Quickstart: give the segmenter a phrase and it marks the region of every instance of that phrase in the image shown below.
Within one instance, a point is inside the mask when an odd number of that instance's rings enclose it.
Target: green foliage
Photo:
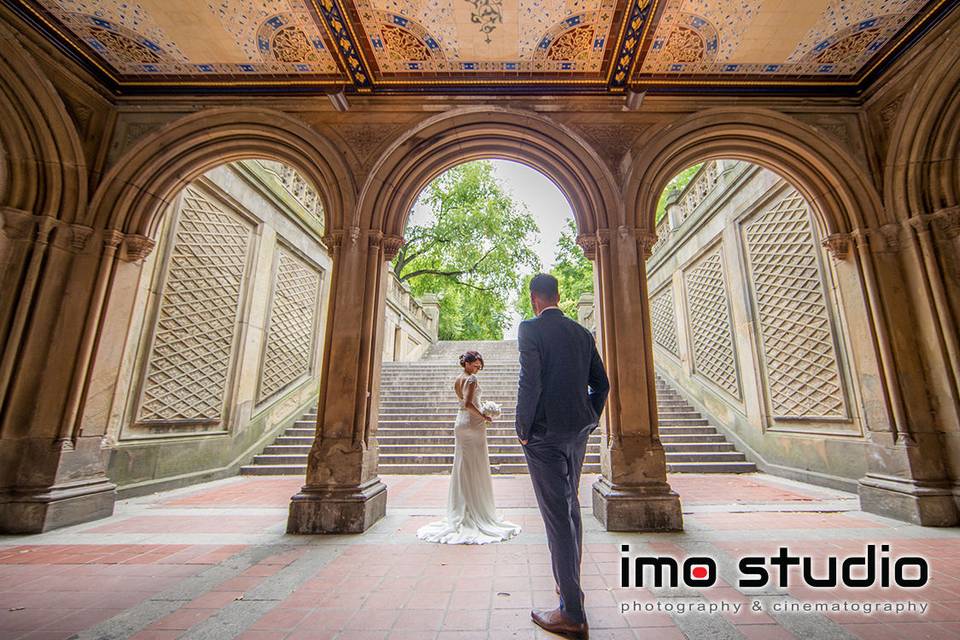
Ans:
[[[669,195],[674,192],[679,193],[687,186],[693,177],[699,170],[704,163],[699,163],[689,167],[678,174],[670,181],[662,193],[658,202],[655,218],[655,222],[659,223],[666,214],[666,202]]]
[[[593,266],[576,243],[577,229],[574,220],[568,219],[566,228],[559,237],[557,255],[550,273],[557,278],[561,300],[560,307],[568,317],[577,319],[577,305],[581,294],[593,291]],[[518,294],[516,309],[523,319],[533,317],[533,311],[529,296],[529,282],[533,275],[527,275]]]
[[[458,165],[437,178],[424,190],[419,204],[432,210],[432,221],[422,225],[409,225],[405,232],[406,242],[398,254],[393,265],[398,277],[409,284],[414,295],[437,294],[440,299],[440,340],[500,340],[510,321],[507,307],[510,296],[521,285],[522,273],[540,269],[539,259],[528,246],[540,230],[530,213],[516,203],[495,179],[491,163],[482,160]]]

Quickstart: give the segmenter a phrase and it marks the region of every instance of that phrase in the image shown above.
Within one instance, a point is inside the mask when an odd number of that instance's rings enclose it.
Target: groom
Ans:
[[[560,607],[551,611],[532,610],[532,620],[547,631],[583,640],[589,636],[580,581],[582,530],[578,488],[588,437],[598,423],[610,386],[592,335],[574,320],[567,318],[559,308],[558,281],[551,275],[539,274],[532,279],[529,286],[532,305],[537,317],[523,321],[519,327],[520,372],[516,421],[516,430],[524,451],[540,511],[545,524],[553,571],[560,599]]]

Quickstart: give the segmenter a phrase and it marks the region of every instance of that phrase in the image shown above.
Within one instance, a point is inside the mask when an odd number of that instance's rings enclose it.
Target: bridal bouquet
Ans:
[[[483,401],[480,406],[481,413],[485,416],[495,419],[501,416],[502,411],[500,405],[491,401]]]

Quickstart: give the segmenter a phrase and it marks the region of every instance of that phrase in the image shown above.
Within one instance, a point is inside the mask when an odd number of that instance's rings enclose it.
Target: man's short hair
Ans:
[[[557,280],[553,275],[540,273],[534,276],[531,280],[529,286],[530,292],[542,299],[548,301],[559,301],[559,289]]]

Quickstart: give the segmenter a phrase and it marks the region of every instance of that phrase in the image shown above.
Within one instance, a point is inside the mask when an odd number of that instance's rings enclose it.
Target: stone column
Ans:
[[[93,364],[93,353],[100,327],[100,317],[117,259],[136,259],[138,252],[149,251],[150,240],[113,231],[96,234],[90,228],[58,222],[49,217],[35,216],[22,226],[32,235],[32,246],[26,255],[25,284],[19,291],[7,292],[15,303],[12,316],[13,332],[3,351],[3,412],[0,424],[0,531],[11,533],[35,533],[111,515],[116,490],[105,473],[108,451],[103,445],[104,430],[82,424],[81,418]]]
[[[667,484],[665,452],[659,439],[657,423],[657,407],[648,296],[644,261],[655,238],[652,234],[625,227],[614,230],[599,230],[596,237],[580,237],[580,243],[588,257],[594,261],[602,353],[611,384],[602,436],[601,459],[602,476],[593,486],[593,508],[595,517],[610,531],[682,531],[682,513],[679,497]]]
[[[357,228],[332,231],[326,243],[332,251],[332,273],[318,410],[316,437],[309,456],[306,481],[300,492],[291,498],[287,533],[361,533],[385,515],[387,490],[377,475],[378,448],[376,438],[377,406],[386,280],[389,276],[387,262],[399,247],[397,238],[384,238],[380,232],[362,232]]]
[[[866,433],[868,452],[868,472],[859,481],[860,508],[866,511],[925,526],[950,526],[957,523],[958,513],[944,465],[942,435],[933,422],[920,343],[927,319],[921,308],[930,295],[905,266],[920,261],[914,247],[904,255],[904,229],[897,223],[876,229],[855,231],[848,236],[837,234],[827,238],[824,243],[836,260],[853,260],[862,280],[869,314],[869,330],[877,355],[878,377],[865,377],[863,388],[868,412],[879,413],[879,419],[870,420]]]

